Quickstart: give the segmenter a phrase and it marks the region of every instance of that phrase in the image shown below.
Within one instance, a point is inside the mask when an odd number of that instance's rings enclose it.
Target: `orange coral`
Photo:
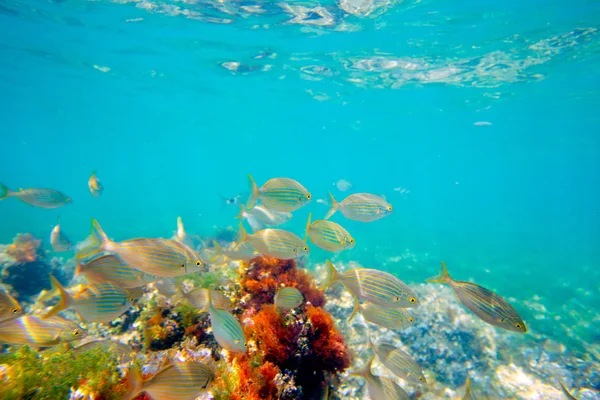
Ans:
[[[18,234],[13,241],[13,243],[6,248],[5,252],[19,263],[28,263],[36,261],[41,245],[41,240],[37,239],[30,233]]]
[[[235,366],[237,374],[237,380],[233,383],[235,387],[229,387],[222,374],[217,375],[213,384],[212,389],[215,393],[220,393],[232,400],[265,400],[278,399],[278,389],[274,379],[280,372],[279,368],[271,362],[266,362],[258,365],[246,355],[238,355],[234,357],[235,361],[230,360]]]

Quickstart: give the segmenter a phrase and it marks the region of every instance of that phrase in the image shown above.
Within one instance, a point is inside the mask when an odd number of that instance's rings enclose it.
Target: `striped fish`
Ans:
[[[232,244],[229,248],[222,249],[222,254],[228,258],[232,260],[239,261],[248,261],[260,255],[252,245],[249,241],[244,243],[236,244],[237,243]]]
[[[214,377],[214,371],[204,363],[187,362],[185,363],[174,363],[164,368],[150,379],[143,381],[139,372],[133,365],[129,371],[127,381],[128,391],[123,400],[129,400],[134,398],[144,391],[154,400],[194,400],[206,389]]]
[[[281,212],[273,210],[270,210],[261,205],[255,205],[249,210],[246,209],[244,205],[240,205],[240,213],[235,217],[242,221],[247,220],[253,231],[253,232],[264,229],[266,227],[271,227],[278,226],[287,222],[292,218],[292,214],[288,212]]]
[[[73,246],[72,242],[68,238],[61,229],[60,222],[60,216],[57,225],[53,229],[51,233],[50,240],[51,245],[54,252],[65,252],[71,250]]]
[[[53,189],[41,188],[20,189],[17,191],[12,191],[2,184],[0,182],[0,200],[10,197],[14,197],[29,205],[37,207],[50,209],[53,208],[58,208],[66,205],[72,203],[72,200],[65,194]]]
[[[9,294],[0,288],[0,323],[17,318],[23,315],[23,311],[22,307],[17,300]]]
[[[410,400],[410,396],[399,386],[392,380],[388,378],[384,377],[380,377],[382,384],[386,400]]]
[[[246,352],[246,339],[242,328],[238,320],[231,313],[226,310],[216,308],[211,299],[210,291],[208,291],[208,311],[210,315],[212,329],[214,337],[220,346],[231,352]]]
[[[323,220],[317,220],[311,223],[312,214],[310,212],[307,223],[305,237],[305,243],[309,237],[311,242],[322,249],[332,252],[338,252],[347,249],[353,248],[355,244],[354,240],[347,230],[335,222]]]
[[[333,264],[327,259],[328,275],[326,280],[321,286],[323,291],[331,284],[338,281],[344,284],[347,289],[355,296],[355,305],[359,298],[366,301],[385,308],[410,308],[418,306],[420,303],[413,291],[403,282],[391,274],[375,269],[358,268],[342,273],[337,272]],[[359,309],[355,306],[355,312]]]
[[[410,383],[417,384],[426,384],[427,382],[421,368],[411,356],[399,349],[388,343],[381,343],[378,345],[374,344],[369,337],[369,345],[377,356],[382,364],[386,366],[391,372]]]
[[[246,242],[251,243],[254,248],[261,254],[284,260],[293,259],[308,254],[309,248],[301,238],[290,232],[285,230],[268,228],[264,229],[252,234],[247,234],[242,225],[240,223],[240,245]]]
[[[87,334],[81,327],[73,322],[61,317],[54,317],[47,319],[42,319],[36,316],[27,315],[19,318],[4,322],[0,326],[0,342],[4,342],[10,344],[25,345],[25,344],[38,347],[47,347],[84,338]]]
[[[360,311],[366,321],[388,329],[403,329],[414,324],[415,321],[413,316],[404,308],[385,308],[374,305],[370,303],[366,303],[358,306],[358,311]]]
[[[88,181],[88,187],[92,196],[97,197],[101,195],[103,191],[103,186],[101,182],[97,177],[96,175],[96,171],[93,171],[93,172]]]
[[[274,303],[276,307],[281,309],[285,311],[295,308],[299,306],[304,302],[304,298],[301,292],[297,289],[293,287],[285,287],[279,289],[276,294],[274,298]]]
[[[184,275],[191,272],[200,271],[203,265],[200,256],[186,246],[173,240],[156,238],[144,238],[128,240],[121,242],[111,241],[95,219],[92,219],[92,229],[91,248],[98,247],[102,250],[115,254],[127,265],[147,273],[163,277],[170,277]]]
[[[113,285],[108,283],[103,283],[93,284],[86,287],[74,296],[69,295],[64,287],[50,274],[51,281],[54,289],[58,290],[60,298],[59,302],[43,317],[45,319],[53,316],[65,309],[69,308],[73,308],[81,319],[87,322],[107,323],[117,318],[127,311],[131,306],[134,300],[133,296]]]
[[[118,257],[112,254],[106,254],[98,253],[101,255],[85,263],[80,263],[78,260],[75,272],[75,276],[84,275],[87,280],[91,283],[110,283],[121,288],[130,288],[141,287],[156,280],[154,276],[131,267],[126,264]]]
[[[511,331],[522,333],[527,332],[526,325],[515,309],[503,298],[487,289],[472,283],[463,281],[456,281],[449,276],[445,262],[442,261],[439,276],[427,279],[427,282],[436,282],[448,284],[454,289],[455,293],[464,306],[470,310],[484,321],[491,325]]]
[[[372,374],[371,370],[373,362],[375,356],[372,356],[366,364],[360,369],[354,372],[349,373],[352,376],[356,376],[365,379],[367,386],[367,391],[369,395],[372,400],[390,400],[395,398],[393,397],[389,397],[384,388],[383,382],[380,377]]]
[[[267,209],[282,212],[291,212],[296,210],[308,203],[311,199],[311,194],[298,182],[292,179],[286,178],[276,178],[268,180],[260,189],[249,174],[248,176],[251,190],[251,193],[246,205],[247,210],[252,208],[258,198]]]
[[[201,312],[208,312],[209,289],[203,288],[196,288],[187,293],[182,294],[181,297],[187,301]],[[210,297],[214,307],[218,309],[230,310],[231,306],[231,302],[222,291],[215,290],[211,290]]]
[[[329,193],[332,205],[331,208],[324,218],[326,220],[330,218],[336,211],[340,210],[345,217],[349,219],[364,222],[371,222],[384,217],[392,212],[392,206],[382,198],[373,194],[363,193],[352,194],[342,201],[343,202],[338,203],[332,194]]]

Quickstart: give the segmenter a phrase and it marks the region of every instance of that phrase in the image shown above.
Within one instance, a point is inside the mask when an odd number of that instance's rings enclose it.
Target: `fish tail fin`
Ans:
[[[331,207],[324,219],[326,220],[330,218],[339,208],[339,204],[331,193],[329,191],[329,194],[331,202]]]
[[[212,263],[213,263],[223,254],[223,250],[219,243],[215,240],[212,240],[213,248],[214,246],[215,250],[214,255],[210,258],[209,262]]]
[[[350,372],[350,375],[353,376],[363,377],[364,378],[371,375],[371,370],[375,355],[372,355],[368,361],[360,368],[354,371]]]
[[[12,191],[5,186],[4,184],[0,183],[0,200],[4,199],[8,197],[12,194]]]
[[[245,229],[244,228],[242,223],[240,223],[239,228],[239,241],[238,245],[240,245],[248,241],[248,235]]]
[[[304,239],[304,243],[307,243],[308,238],[311,224],[311,221],[312,213],[309,213],[309,214],[306,226]]]
[[[99,252],[99,250],[106,250],[105,246],[111,242],[99,224],[96,219],[92,219],[92,225],[91,232],[90,236],[86,239],[85,244],[78,252],[76,256],[78,260],[89,258]]]
[[[143,385],[143,381],[142,377],[140,373],[133,364],[129,369],[127,376],[126,382],[127,392],[122,400],[129,400],[135,398],[141,391]]]
[[[181,235],[185,233],[184,225],[183,224],[182,219],[179,215],[177,218],[177,231],[178,235]]]
[[[71,305],[72,301],[72,297],[67,293],[65,289],[56,278],[52,275],[50,275],[50,279],[52,284],[53,290],[58,291],[60,297],[58,303],[46,314],[41,318],[45,319],[49,318],[57,314],[61,311],[67,308]]]
[[[465,393],[470,393],[471,389],[471,382],[470,377],[467,376],[465,384],[466,388],[465,389]]]
[[[354,296],[354,304],[352,313],[349,319],[349,322],[351,322],[359,311],[359,302],[358,297]]]
[[[448,284],[453,281],[448,272],[446,265],[444,261],[441,262],[441,263],[439,275],[437,276],[426,279],[426,282],[433,283],[446,283]]]
[[[325,291],[337,278],[338,273],[331,261],[327,260],[326,262],[327,270],[327,277],[325,281],[319,286],[320,291]]]
[[[83,268],[82,264],[78,259],[76,262],[76,267],[74,273],[74,277],[76,277],[82,274],[83,272]]]
[[[259,189],[256,183],[250,174],[248,174],[250,190],[250,195],[246,204],[246,208],[249,209],[253,206],[258,198],[259,193]]]
[[[239,219],[243,221],[246,217],[247,216],[246,211],[246,209],[244,205],[241,204],[239,205],[240,211],[235,217],[237,219]]]
[[[94,240],[98,243],[99,242],[103,245],[109,242],[110,240],[96,219],[92,218],[92,227],[91,231],[93,240]]]

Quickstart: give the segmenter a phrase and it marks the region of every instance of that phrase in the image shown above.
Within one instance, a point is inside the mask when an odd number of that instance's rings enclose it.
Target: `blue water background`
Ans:
[[[311,13],[299,23],[289,23],[294,17],[274,2],[233,2],[221,12],[213,2],[186,3],[42,1],[1,1],[0,6],[0,181],[10,188],[53,187],[70,195],[75,203],[59,210],[34,209],[11,198],[0,202],[0,243],[10,243],[17,233],[30,232],[47,241],[59,213],[63,229],[75,242],[86,238],[92,216],[117,240],[139,237],[171,237],[177,216],[182,216],[188,232],[210,237],[217,227],[236,226],[236,207],[224,206],[218,195],[248,194],[246,173],[251,173],[260,185],[270,178],[284,176],[299,180],[313,193],[313,203],[297,212],[287,228],[302,236],[308,212],[322,218],[328,207],[315,201],[332,192],[339,201],[346,197],[332,185],[341,178],[352,182],[353,190],[385,195],[394,207],[393,215],[369,225],[346,220],[339,213],[332,219],[343,224],[356,238],[356,248],[333,258],[391,271],[411,284],[435,274],[442,258],[458,279],[471,279],[521,302],[537,294],[548,311],[561,316],[570,301],[597,318],[600,254],[600,77],[599,3],[587,1],[464,2],[434,1],[396,3],[366,16],[352,16],[340,10],[338,2],[321,2],[334,21],[326,27],[313,24],[323,18]],[[86,186],[90,174],[95,168],[106,189],[100,198],[92,198]],[[395,59],[410,60],[418,67],[390,68],[385,63]],[[330,254],[314,249],[308,264],[323,262]],[[243,5],[260,4],[265,14],[240,12]],[[598,324],[585,328],[586,341],[598,338]],[[549,334],[562,335],[552,323],[541,322]],[[287,2],[315,8],[318,2]],[[467,72],[446,76],[453,66]],[[520,308],[528,321],[534,312]],[[407,188],[406,196],[393,188]]]

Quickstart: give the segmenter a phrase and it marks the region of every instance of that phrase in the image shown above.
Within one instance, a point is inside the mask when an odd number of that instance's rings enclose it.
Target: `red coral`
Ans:
[[[327,312],[320,308],[307,306],[306,313],[311,324],[309,337],[311,345],[311,349],[323,369],[329,371],[341,372],[350,366],[351,360],[345,345],[343,335],[335,328],[335,324],[331,315]]]
[[[234,357],[238,378],[234,392],[229,394],[229,399],[234,400],[273,400],[279,398],[277,386],[275,382],[275,378],[280,372],[279,368],[271,362],[266,362],[257,367],[249,357],[245,355],[238,355]],[[222,376],[217,376],[213,384],[213,390],[222,391],[227,387]]]
[[[316,307],[320,307],[325,305],[325,298],[323,294],[316,286],[312,277],[303,270],[297,267],[295,260],[282,260],[266,256],[260,256],[251,260],[248,267],[242,273],[241,285],[243,294],[248,295],[248,299],[245,303],[246,317],[250,317],[259,310],[266,304],[273,304],[275,293],[281,287],[296,287],[303,295],[306,301]]]
[[[5,252],[19,263],[30,263],[36,261],[39,254],[39,250],[41,246],[41,240],[37,239],[30,233],[18,234],[13,241],[13,243],[6,248]]]

